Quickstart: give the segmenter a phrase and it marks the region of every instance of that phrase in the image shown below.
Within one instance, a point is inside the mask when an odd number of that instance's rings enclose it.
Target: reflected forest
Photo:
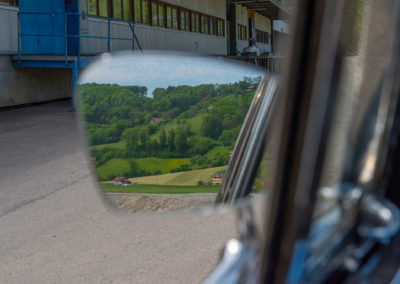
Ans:
[[[165,193],[217,192],[242,125],[261,78],[244,77],[241,81],[229,84],[206,84],[195,86],[171,86],[167,88],[156,88],[150,96],[145,86],[122,86],[114,84],[85,83],[80,85],[81,103],[90,150],[96,173],[103,190],[110,192],[120,192],[159,193],[160,185]]]

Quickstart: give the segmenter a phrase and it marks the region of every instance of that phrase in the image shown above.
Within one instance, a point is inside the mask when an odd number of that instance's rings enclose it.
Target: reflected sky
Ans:
[[[194,86],[202,84],[223,84],[237,82],[243,79],[243,77],[256,77],[264,75],[264,71],[239,64],[234,64],[227,62],[221,58],[216,58],[183,55],[159,54],[148,54],[124,55],[112,56],[105,54],[100,59],[89,66],[82,75],[79,80],[80,84],[93,82],[98,83],[104,83],[124,85],[133,85],[146,86],[148,89],[148,96],[150,96],[155,88],[159,87],[166,88],[169,86],[185,85]]]

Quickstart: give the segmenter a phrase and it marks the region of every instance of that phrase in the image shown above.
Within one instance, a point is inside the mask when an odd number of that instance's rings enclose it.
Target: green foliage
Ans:
[[[131,171],[129,161],[124,159],[119,159],[113,158],[106,163],[96,168],[96,173],[99,180],[103,181],[107,180],[111,180],[116,177],[119,176],[129,176],[129,175]]]
[[[93,149],[100,150],[106,148],[116,148],[122,150],[126,148],[126,145],[124,141],[119,141],[119,142],[104,144],[96,145],[91,147],[91,149]]]
[[[172,185],[174,186],[166,185],[140,184],[136,184],[129,186],[116,186],[112,184],[106,183],[101,183],[100,185],[102,190],[105,192],[120,192],[135,193],[158,194],[178,194],[201,193],[218,193],[219,189],[219,186],[198,185],[194,186],[180,186]]]
[[[209,150],[215,146],[216,146],[216,141],[208,137],[198,136],[191,136],[188,140],[189,147],[190,149],[189,153],[192,157],[196,155],[202,155],[206,154]]]
[[[221,146],[216,146],[207,152],[206,157],[209,159],[214,159],[217,154],[229,156],[229,152],[233,149],[231,147]]]
[[[222,134],[220,135],[218,139],[221,145],[233,147],[240,132],[241,126],[241,124],[235,128],[227,130],[223,130]]]
[[[212,166],[226,165],[229,160],[228,153],[233,147],[250,104],[254,95],[254,91],[249,92],[247,88],[258,84],[260,78],[246,78],[238,83],[218,85],[208,84],[196,86],[180,86],[164,88],[156,88],[153,92],[153,97],[147,97],[147,88],[140,86],[125,86],[90,83],[79,86],[82,97],[82,108],[86,121],[86,127],[92,156],[96,157],[97,172],[102,179],[110,179],[119,175],[134,177],[157,173],[195,169],[201,169]],[[177,158],[186,158],[188,162],[163,169],[161,160],[173,160]],[[142,159],[150,159],[155,156],[160,165],[154,164],[149,168],[142,164]]]
[[[227,166],[221,166],[223,167],[209,168],[196,170],[186,171],[156,175],[140,177],[132,178],[130,179],[132,183],[145,184],[150,184],[173,185],[197,185],[199,180],[203,181],[204,184],[208,183],[211,179],[214,174],[225,170]]]
[[[104,164],[108,161],[114,158],[121,158],[126,156],[126,151],[121,149],[109,147],[104,147],[106,148],[96,149],[91,149],[91,155],[96,158],[96,167],[98,167]]]
[[[145,158],[135,159],[130,159],[112,158],[105,163],[101,165],[96,168],[96,172],[99,179],[103,181],[110,180],[118,176],[133,177],[152,175],[156,174],[169,173],[173,170],[179,168],[183,165],[190,165],[190,158],[176,159]]]

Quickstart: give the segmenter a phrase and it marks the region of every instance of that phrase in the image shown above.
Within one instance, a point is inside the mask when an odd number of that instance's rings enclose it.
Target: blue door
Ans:
[[[57,55],[65,54],[66,48],[66,40],[65,36],[66,32],[66,22],[64,14],[56,14],[59,13],[65,13],[65,0],[20,0],[19,4],[20,14],[21,48],[22,54],[46,54]]]

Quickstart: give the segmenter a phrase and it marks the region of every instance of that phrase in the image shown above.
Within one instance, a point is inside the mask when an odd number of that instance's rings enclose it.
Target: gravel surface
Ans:
[[[104,193],[105,198],[111,205],[128,212],[162,212],[171,211],[179,209],[196,209],[213,206],[216,198],[216,194],[148,194],[126,193]]]

